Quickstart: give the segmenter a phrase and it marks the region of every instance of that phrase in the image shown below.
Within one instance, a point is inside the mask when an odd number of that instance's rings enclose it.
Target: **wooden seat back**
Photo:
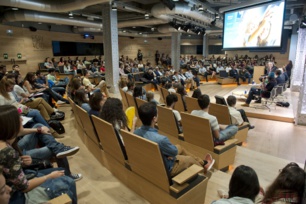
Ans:
[[[133,96],[131,94],[127,93],[125,93],[127,100],[129,106],[128,107],[134,106],[136,108],[137,107]]]
[[[184,141],[195,145],[210,151],[214,153],[214,147],[213,136],[212,134],[210,125],[209,120],[204,118],[192,115],[188,113],[181,113],[183,128],[184,137]]]
[[[122,99],[123,107],[125,110],[128,106],[129,108],[129,105],[126,97],[126,93],[121,89],[119,89],[120,94]]]
[[[185,99],[187,108],[187,112],[190,113],[194,110],[200,110],[201,108],[199,107],[197,99],[195,98],[190,97],[186,96]]]
[[[182,96],[180,94],[176,93],[171,93],[174,94],[178,97],[178,100],[175,104],[174,109],[179,111],[180,112],[185,112],[185,109]]]
[[[147,103],[147,101],[137,98],[135,98],[136,102],[137,109],[139,109],[140,106],[146,103]]]
[[[74,115],[74,116],[76,120],[78,125],[81,126],[82,130],[84,128],[82,123],[77,112],[76,105],[73,100],[69,97],[68,96],[68,100],[70,104],[70,105],[72,108]]]
[[[103,147],[103,150],[114,158],[118,161],[123,165],[125,164],[126,156],[125,150],[120,138],[118,138],[112,124],[109,123],[95,116],[91,116],[95,127],[96,128],[99,139],[100,140]]]
[[[163,99],[164,103],[166,103],[166,98],[169,94],[168,90],[162,87],[160,87],[160,89]]]
[[[163,95],[161,91],[161,88],[158,84],[157,87],[157,92],[158,92],[160,97],[159,102],[163,104],[165,103]]]
[[[210,103],[208,113],[216,117],[218,121],[219,124],[222,124],[227,125],[232,124],[231,119],[231,117],[229,111],[228,106],[212,103]]]
[[[130,166],[132,171],[141,176],[150,182],[167,192],[170,192],[170,185],[168,172],[166,169],[163,158],[161,152],[157,143],[151,141],[121,129],[121,134],[123,138]]]
[[[76,105],[77,113],[81,120],[83,125],[84,131],[89,138],[96,144],[99,145],[100,143],[100,142],[97,135],[89,115],[85,110],[80,107]]]
[[[162,132],[169,135],[174,137],[178,137],[179,132],[177,124],[173,111],[167,107],[157,106],[158,110],[158,129]]]

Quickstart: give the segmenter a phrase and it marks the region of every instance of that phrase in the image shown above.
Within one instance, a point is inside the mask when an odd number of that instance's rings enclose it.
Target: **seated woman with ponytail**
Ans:
[[[35,171],[23,170],[23,168],[32,163],[31,157],[27,155],[20,156],[19,154],[12,146],[19,133],[23,133],[22,119],[21,119],[17,109],[13,106],[6,105],[4,106],[0,106],[0,126],[5,128],[2,129],[0,133],[0,164],[3,168],[3,173],[6,179],[6,183],[12,188],[10,203],[44,203],[51,199],[59,196],[64,193],[68,194],[71,199],[73,204],[77,203],[76,185],[73,179],[64,175],[64,171],[60,168],[55,169],[53,168]],[[30,181],[27,177],[34,177]]]

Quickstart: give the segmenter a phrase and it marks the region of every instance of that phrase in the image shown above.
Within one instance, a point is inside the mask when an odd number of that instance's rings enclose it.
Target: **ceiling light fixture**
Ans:
[[[198,7],[198,11],[204,11],[204,9],[201,5]]]
[[[117,11],[117,4],[115,3],[110,4],[112,5],[112,11]]]

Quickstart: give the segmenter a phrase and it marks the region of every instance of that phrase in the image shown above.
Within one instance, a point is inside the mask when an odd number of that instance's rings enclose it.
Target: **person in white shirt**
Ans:
[[[204,94],[198,98],[198,103],[201,110],[193,110],[191,113],[191,115],[193,115],[208,119],[209,120],[212,132],[213,138],[216,143],[219,142],[223,142],[229,139],[234,136],[237,132],[238,131],[238,127],[234,125],[228,125],[228,126],[224,128],[219,126],[217,119],[215,116],[209,114],[208,112],[210,101],[210,99],[208,95]]]
[[[176,110],[174,108],[175,105],[178,100],[178,99],[177,95],[173,94],[169,94],[166,98],[166,102],[167,108],[171,109],[174,115],[180,132],[182,132],[182,128],[181,117],[180,113]]]
[[[218,64],[217,68],[216,69],[217,74],[219,74],[220,71],[225,70],[223,66],[220,65],[222,64]]]
[[[248,122],[249,124],[249,129],[254,129],[255,127],[256,126],[252,126],[249,121],[244,110],[242,109],[238,109],[238,111],[235,107],[236,103],[236,97],[232,95],[231,95],[227,97],[227,102],[229,110],[231,117],[232,124],[239,125],[243,124],[243,122]]]
[[[205,74],[207,70],[202,64],[201,67],[199,69],[199,74],[201,75],[205,75]]]

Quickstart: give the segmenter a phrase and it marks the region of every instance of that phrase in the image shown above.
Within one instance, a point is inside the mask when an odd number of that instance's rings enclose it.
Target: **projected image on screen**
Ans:
[[[281,47],[281,42],[282,32],[284,12],[284,0],[280,1],[272,2],[238,10],[226,12],[224,18],[224,24],[223,47],[224,49],[231,48],[254,48],[277,47]]]

